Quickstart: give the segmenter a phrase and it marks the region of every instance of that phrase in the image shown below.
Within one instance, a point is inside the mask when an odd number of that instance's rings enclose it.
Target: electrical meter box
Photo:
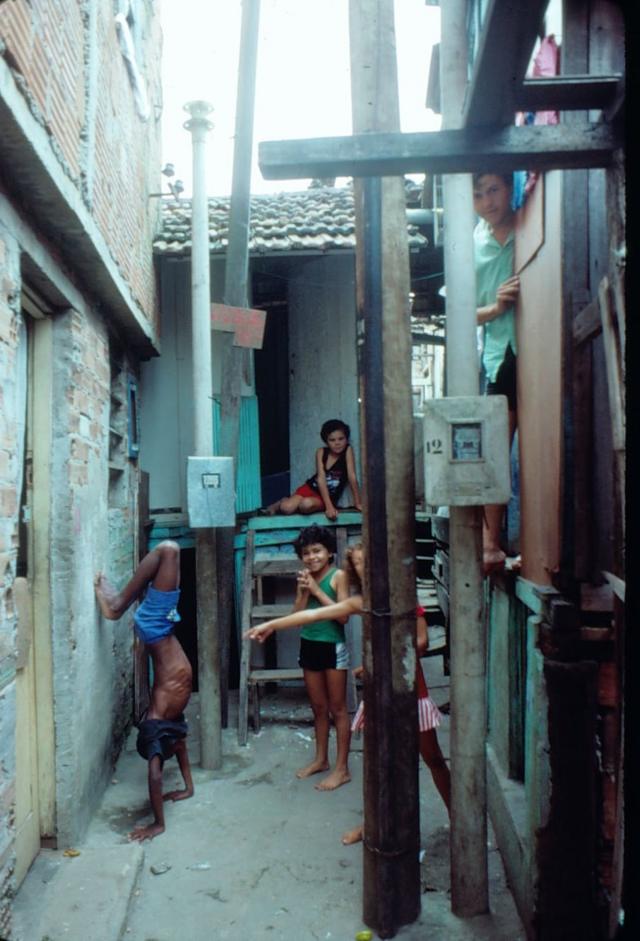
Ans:
[[[510,457],[507,398],[500,395],[453,397],[429,400],[424,403],[423,427],[425,483],[425,499],[428,504],[436,506],[463,506],[501,504],[508,503],[511,493],[510,470]]]
[[[213,456],[209,457],[189,456],[187,460],[187,497],[189,524],[193,529],[234,526],[236,521],[235,512],[235,495],[233,461],[231,457]]]

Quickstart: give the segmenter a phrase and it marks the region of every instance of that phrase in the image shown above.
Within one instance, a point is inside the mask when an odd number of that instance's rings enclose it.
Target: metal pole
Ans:
[[[459,916],[471,916],[488,911],[486,752],[487,707],[486,698],[486,641],[482,599],[482,509],[478,507],[450,507],[450,552],[451,728],[450,743],[452,790],[451,836],[451,869],[452,911]],[[474,222],[471,176],[461,175],[444,175],[443,186],[445,228],[444,257],[447,292],[447,394],[452,396],[477,395],[479,390],[473,241],[472,236]],[[441,76],[443,127],[449,129],[460,127],[467,77],[468,42],[466,24],[466,0],[446,0],[442,5],[441,36]]]
[[[356,182],[357,283],[360,355],[363,466],[367,468],[364,490],[364,538],[366,561],[363,655],[366,668],[364,696],[367,716],[364,747],[364,854],[363,919],[384,938],[393,937],[400,926],[414,921],[420,914],[418,772],[418,739],[415,690],[415,603],[413,433],[410,372],[411,354],[409,303],[410,284],[404,185],[402,178],[374,179]],[[350,0],[350,22],[353,128],[357,134],[372,130],[399,131],[399,118],[392,0]]]
[[[191,116],[184,126],[192,135],[193,170],[191,278],[192,302],[193,412],[195,456],[205,456],[213,454],[209,244],[208,225],[208,204],[206,186],[206,134],[213,126],[207,117],[213,107],[204,101],[193,101],[184,106]],[[198,638],[198,681],[200,709],[201,766],[208,769],[218,769],[222,763],[220,703],[219,648],[217,616],[216,559],[215,534],[214,529],[197,529],[196,534],[196,566]]]
[[[260,0],[243,0],[236,111],[232,188],[229,217],[229,231],[225,265],[224,304],[244,308],[248,307],[248,274],[251,170],[260,4]],[[214,334],[221,356],[221,396],[220,453],[233,457],[236,479],[240,419],[242,366],[252,380],[252,351],[233,346],[233,334],[218,332]],[[229,527],[218,529],[217,539],[219,582],[218,610],[221,642],[222,721],[225,728],[228,723],[228,683],[232,613],[234,598],[234,530]]]

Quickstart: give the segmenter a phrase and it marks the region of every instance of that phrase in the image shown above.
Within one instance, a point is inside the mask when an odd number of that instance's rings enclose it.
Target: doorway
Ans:
[[[12,590],[17,619],[16,724],[16,886],[20,885],[39,850],[43,836],[52,837],[54,833],[54,746],[48,550],[49,538],[49,456],[51,437],[52,321],[29,293],[24,292],[16,364],[16,436],[18,467],[17,491],[20,495],[16,578]]]

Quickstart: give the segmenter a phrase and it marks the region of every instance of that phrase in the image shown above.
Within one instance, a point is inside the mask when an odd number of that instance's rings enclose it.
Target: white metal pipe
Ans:
[[[191,273],[192,303],[192,341],[194,452],[197,457],[213,454],[212,366],[211,355],[210,287],[208,216],[208,201],[206,185],[206,134],[213,126],[207,117],[213,108],[205,101],[192,101],[184,107],[192,116],[184,125],[192,133],[193,173]],[[217,615],[217,575],[215,530],[199,528],[196,532],[196,565],[198,640],[198,678],[200,706],[200,731],[201,767],[216,770],[222,765],[219,622]]]
[[[191,273],[192,311],[193,395],[194,455],[204,456],[212,454],[213,447],[212,424],[212,376],[211,353],[210,294],[208,216],[208,203],[206,185],[206,134],[214,126],[207,116],[213,109],[206,101],[193,101],[184,106],[191,116],[184,126],[191,132],[193,169]]]

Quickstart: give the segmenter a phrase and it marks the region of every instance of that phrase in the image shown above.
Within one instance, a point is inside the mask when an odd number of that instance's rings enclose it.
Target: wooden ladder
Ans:
[[[256,556],[255,530],[249,529],[246,536],[245,554],[241,592],[241,642],[238,721],[238,743],[243,746],[247,744],[249,712],[250,707],[254,732],[260,732],[260,686],[268,682],[280,682],[303,679],[303,671],[300,667],[290,668],[252,668],[251,663],[251,641],[243,636],[255,624],[291,613],[292,604],[262,604],[262,579],[270,576],[295,577],[301,568],[301,563],[297,556],[285,555],[265,555],[261,558]],[[345,527],[336,527],[337,560],[342,560],[347,542],[347,532]],[[290,538],[283,540],[282,545],[292,544],[299,533],[293,532]]]

